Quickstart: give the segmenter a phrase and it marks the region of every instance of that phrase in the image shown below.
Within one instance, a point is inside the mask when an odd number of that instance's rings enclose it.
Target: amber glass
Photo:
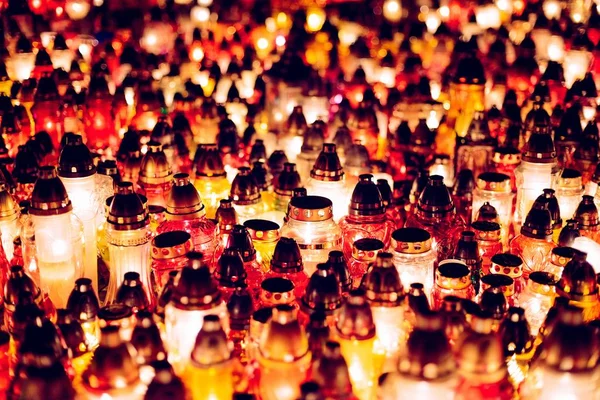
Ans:
[[[485,275],[489,273],[491,264],[491,258],[496,254],[502,252],[503,248],[501,240],[501,228],[498,223],[486,221],[474,221],[471,226],[475,233],[480,255],[482,259],[481,261],[482,275]]]
[[[160,234],[153,238],[151,250],[152,262],[151,266],[152,272],[152,289],[156,298],[161,293],[163,288],[168,281],[171,272],[181,270],[188,260],[186,254],[192,250],[192,242],[190,234],[184,231],[173,231]]]
[[[385,248],[389,245],[391,236],[394,229],[394,223],[388,219],[387,214],[375,216],[357,216],[347,215],[340,220],[339,225],[342,231],[343,252],[346,257],[350,258],[352,254],[353,245],[358,239],[366,238],[377,239],[384,243]]]
[[[440,309],[443,303],[443,299],[447,296],[454,296],[465,299],[470,300],[474,298],[476,293],[471,281],[471,274],[469,268],[462,261],[448,259],[440,262],[436,272],[436,282],[432,292],[432,305],[435,310]]]
[[[541,270],[549,258],[552,251],[556,246],[551,240],[538,239],[519,234],[510,243],[510,252],[520,257],[523,261],[523,275],[527,278],[531,272]]]

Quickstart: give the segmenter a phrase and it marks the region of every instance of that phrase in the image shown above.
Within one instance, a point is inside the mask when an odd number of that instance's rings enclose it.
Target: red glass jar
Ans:
[[[184,173],[174,174],[172,187],[166,200],[166,204],[165,221],[158,226],[157,232],[162,233],[172,231],[184,231],[190,234],[194,251],[200,252],[209,263],[212,260],[215,249],[216,241],[216,224],[205,216],[205,208],[199,195],[198,191],[190,181],[189,175]]]
[[[372,175],[368,174],[364,174],[359,177],[359,180],[352,194],[350,205],[348,209],[348,215],[342,218],[339,223],[342,233],[344,254],[348,260],[352,255],[355,242],[363,238],[376,239],[383,243],[384,248],[388,246],[390,242],[392,232],[394,231],[394,222],[388,219],[381,195],[377,186],[372,180]],[[353,278],[362,278],[353,274]]]
[[[180,270],[187,262],[186,254],[193,250],[192,238],[189,233],[182,231],[171,231],[160,234],[153,238],[151,245],[151,250],[152,262],[151,266],[153,279],[153,288],[151,288],[156,296],[161,293],[163,288],[168,281],[170,272]]]
[[[385,249],[384,243],[377,239],[365,238],[356,240],[353,244],[351,256],[347,258],[348,260],[348,266],[353,285],[354,288],[358,288],[360,285],[365,274],[366,274],[369,267],[375,260],[378,254]]]
[[[172,171],[165,154],[162,149],[162,145],[156,142],[149,142],[147,151],[141,161],[138,182],[143,194],[148,198],[148,204],[165,207],[168,196],[171,189],[171,183],[173,176]]]
[[[379,132],[377,116],[375,109],[366,102],[361,102],[356,110],[350,114],[350,117],[348,121],[348,128],[353,139],[354,140],[359,140],[367,149],[371,158],[377,157]]]
[[[406,227],[412,227],[424,229],[429,232],[433,239],[433,246],[438,255],[438,260],[444,260],[452,257],[457,242],[460,236],[461,232],[465,230],[465,224],[461,217],[456,214],[456,209],[449,192],[447,188],[444,184],[441,176],[435,175],[430,177],[427,185],[421,194],[415,211],[409,216],[406,223]]]
[[[472,284],[470,271],[466,264],[457,260],[448,259],[440,262],[436,271],[436,279],[432,294],[432,308],[437,310],[441,308],[445,296],[454,296],[469,300],[472,300],[475,296],[475,290]]]
[[[514,254],[508,253],[501,253],[491,257],[492,264],[490,270],[490,274],[502,274],[511,277],[514,281],[514,294],[518,296],[525,288],[526,284],[526,281],[523,275],[523,267],[524,263],[520,257]]]
[[[510,252],[522,259],[523,265],[523,273],[526,279],[529,274],[544,264],[549,257],[552,250],[556,246],[552,239],[552,218],[548,209],[547,203],[543,203],[536,201],[528,215],[521,229],[521,233],[514,238],[510,243]]]
[[[112,106],[113,100],[109,90],[105,76],[100,74],[91,78],[86,98],[83,116],[87,146],[91,149],[117,149],[119,140],[116,134]]]
[[[495,222],[485,221],[474,221],[471,226],[475,234],[475,238],[478,244],[479,252],[481,256],[481,271],[482,275],[488,275],[491,265],[491,257],[498,253],[502,252],[503,248],[501,241],[501,225]]]
[[[272,258],[270,262],[270,271],[266,274],[265,278],[278,277],[285,278],[293,282],[295,295],[297,298],[301,298],[305,291],[309,278],[305,271],[299,246],[294,239],[283,237],[278,241]]]
[[[54,148],[58,148],[61,140],[63,123],[61,109],[61,103],[57,88],[52,76],[48,75],[41,78],[38,83],[36,93],[34,99],[34,104],[31,111],[35,125],[35,132],[45,131],[50,135]]]
[[[286,278],[278,277],[271,277],[263,280],[260,286],[258,301],[258,308],[262,308],[267,307],[271,308],[283,304],[290,305],[298,309],[298,307],[294,290],[295,288],[293,282]]]

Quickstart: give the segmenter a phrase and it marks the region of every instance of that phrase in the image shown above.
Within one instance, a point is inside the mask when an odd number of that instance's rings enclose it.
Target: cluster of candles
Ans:
[[[89,400],[183,399],[204,400],[321,400],[480,399],[575,399],[600,397],[600,212],[600,135],[596,115],[600,99],[600,6],[588,0],[499,0],[477,4],[450,0],[404,8],[399,0],[293,5],[264,0],[223,2],[175,0],[133,10],[118,9],[129,5],[97,0],[0,1],[0,305],[4,310],[0,341],[0,399]],[[132,27],[115,29],[110,20],[121,12],[133,17]]]

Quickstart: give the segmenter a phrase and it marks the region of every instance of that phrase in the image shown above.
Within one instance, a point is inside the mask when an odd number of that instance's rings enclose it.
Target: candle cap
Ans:
[[[512,165],[516,165],[520,164],[521,160],[521,154],[518,149],[510,147],[496,147],[494,151],[492,158],[493,163],[497,164]]]
[[[560,207],[558,202],[558,198],[556,197],[556,193],[554,189],[547,188],[543,190],[543,194],[539,196],[536,200],[540,202],[546,202],[548,205],[548,209],[550,213],[552,220],[552,229],[558,229],[562,227],[562,219],[560,213]]]
[[[311,196],[294,197],[290,200],[287,212],[287,217],[295,220],[307,222],[315,222],[324,221],[333,218],[333,212],[331,200],[325,197],[311,195]]]
[[[299,322],[297,318],[297,311],[292,305],[278,305],[273,308],[271,319],[264,326],[261,333],[259,343],[259,352],[260,356],[270,361],[289,363],[301,360],[309,354],[309,349],[308,340],[304,330]]]
[[[139,382],[139,368],[134,358],[134,350],[131,344],[122,341],[119,331],[119,327],[115,326],[108,326],[101,329],[100,344],[95,350],[93,354],[92,361],[82,375],[83,385],[88,388],[94,391],[105,391],[121,389],[124,385],[129,387]]]
[[[573,258],[565,265],[561,277],[556,286],[556,291],[558,295],[563,296],[571,300],[581,302],[596,302],[598,297],[598,287],[596,275],[594,270],[590,263],[586,261],[587,257],[587,253],[573,249]]]
[[[194,166],[195,176],[198,178],[226,177],[226,173],[221,155],[216,144],[200,144],[197,150],[194,159]]]
[[[359,105],[354,111],[350,113],[347,124],[350,131],[355,132],[355,135],[364,132],[378,132],[378,124],[376,112],[374,107],[366,102],[367,101],[362,101]]]
[[[345,154],[345,160],[344,167],[353,169],[364,170],[365,174],[369,172],[369,168],[368,168],[370,159],[368,151],[366,147],[362,144],[360,140],[355,140],[353,144],[350,146]]]
[[[121,175],[117,166],[116,160],[108,159],[107,160],[99,161],[97,167],[97,173],[103,175],[109,176],[113,179],[113,183],[117,183],[121,181]]]
[[[254,260],[256,256],[256,251],[253,244],[250,234],[248,230],[245,226],[241,225],[234,225],[229,235],[226,247],[228,249],[237,249],[240,253],[245,263]]]
[[[338,314],[336,321],[336,333],[342,338],[348,340],[367,340],[375,337],[376,329],[371,309],[365,296],[365,292],[359,289],[351,291],[346,301],[342,306]]]
[[[39,169],[39,164],[37,156],[35,155],[31,146],[27,145],[22,145],[18,147],[18,151],[15,159],[15,163],[12,174],[14,178],[18,183],[27,184],[34,184],[37,178]]]
[[[75,281],[75,285],[69,296],[67,303],[67,308],[72,315],[81,323],[96,320],[100,307],[98,298],[93,288],[91,279],[87,278],[80,278]]]
[[[68,358],[68,350],[58,327],[48,319],[39,317],[34,319],[25,327],[24,334],[20,341],[20,345],[17,353],[20,360],[29,359],[34,359],[33,363],[37,363],[38,367],[49,366],[57,362],[62,362]]]
[[[259,293],[260,303],[266,306],[274,306],[280,304],[290,304],[296,300],[294,291],[295,287],[294,283],[289,279],[278,277],[271,277],[263,280],[261,284]]]
[[[391,188],[387,179],[377,179],[377,180],[376,184],[379,191],[382,199],[383,205],[386,209],[392,205],[393,199],[393,193],[392,188]]]
[[[463,299],[459,297],[451,295],[447,295],[442,300],[442,305],[440,309],[440,312],[444,319],[446,336],[451,340],[455,342],[460,338],[467,327],[466,314],[465,310],[463,308]]]
[[[228,118],[224,118],[219,123],[219,132],[217,136],[217,145],[218,149],[221,154],[235,154],[238,152],[240,143],[240,138],[238,134],[237,128],[234,122]]]
[[[55,82],[53,78],[50,74],[44,74],[39,80],[37,86],[34,97],[34,105],[35,103],[39,104],[44,101],[59,101],[60,99],[58,89]]]
[[[193,250],[193,244],[191,236],[188,232],[182,231],[171,231],[169,232],[165,232],[157,235],[152,239],[151,250],[152,258],[159,260],[166,260],[184,256],[184,255]]]
[[[279,240],[280,236],[280,226],[276,223],[269,220],[259,219],[252,219],[245,221],[243,225],[245,226],[250,236],[253,241],[266,242],[273,242]]]
[[[481,286],[484,291],[489,288],[499,288],[507,299],[514,295],[514,284],[515,280],[510,276],[499,273],[491,273],[481,277]]]
[[[302,106],[294,106],[292,112],[288,118],[286,126],[288,134],[296,136],[303,136],[308,129],[308,125],[306,119],[304,115]]]
[[[566,220],[566,224],[560,232],[558,240],[558,246],[571,246],[576,238],[581,236],[580,233],[577,221],[573,219]]]
[[[173,176],[172,186],[170,191],[166,200],[166,214],[168,220],[184,220],[198,218],[202,218],[205,214],[205,208],[197,189],[191,182],[188,173],[178,173]]]
[[[485,71],[481,62],[478,58],[473,55],[467,55],[461,59],[458,63],[452,80],[454,84],[479,85],[485,85],[486,82]]]
[[[217,366],[231,360],[232,347],[217,315],[212,314],[204,317],[204,321],[195,341],[194,347],[191,354],[191,362],[194,367],[203,369]]]
[[[521,228],[521,234],[531,238],[549,240],[551,239],[553,232],[553,222],[551,214],[548,208],[549,203],[545,201],[538,201],[536,200],[528,214],[522,227]]]
[[[471,227],[473,230],[478,241],[499,241],[501,238],[501,226],[496,222],[478,220],[472,223]]]
[[[337,277],[338,281],[341,285],[342,293],[348,293],[352,287],[352,278],[348,266],[347,262],[342,251],[337,250],[329,251],[327,263],[329,266],[329,268],[333,270]]]
[[[421,193],[418,200],[416,212],[418,216],[425,218],[441,218],[447,215],[455,212],[455,207],[448,189],[443,182],[443,177],[437,175],[429,176],[429,181]]]
[[[520,307],[510,307],[505,318],[500,327],[499,332],[501,336],[504,349],[505,358],[514,355],[518,355],[530,353],[532,351],[534,344],[534,339],[530,334],[530,328],[525,315],[525,310]]]
[[[282,237],[276,244],[273,256],[270,263],[271,271],[278,273],[295,273],[303,271],[304,267],[300,249],[296,241],[292,238]]]
[[[492,332],[493,320],[489,314],[482,312],[472,316],[471,330],[466,332],[459,346],[457,357],[458,370],[461,376],[478,383],[495,383],[500,381],[506,376],[507,372],[505,361],[503,344],[500,336]]]
[[[597,207],[594,202],[594,198],[588,195],[584,195],[575,212],[574,217],[580,230],[587,231],[596,231],[600,230],[600,218]]]
[[[174,372],[172,367],[167,360],[162,360],[151,363],[155,373],[154,378],[148,386],[148,389],[145,395],[145,400],[161,400],[167,398],[180,399],[186,397],[186,389],[182,381]]]
[[[217,283],[213,278],[209,268],[203,263],[201,253],[188,253],[189,263],[182,268],[175,282],[171,299],[176,308],[186,310],[205,310],[213,308],[217,306],[221,303],[221,293],[218,288]]]
[[[38,178],[34,186],[30,203],[29,212],[31,215],[42,216],[61,215],[72,211],[72,205],[69,199],[65,188],[58,175],[55,167],[48,166],[44,166],[39,168]]]
[[[233,207],[231,199],[221,199],[218,207],[216,211],[215,217],[220,232],[230,232],[237,223],[238,218],[235,210]]]
[[[349,130],[345,125],[338,128],[333,139],[333,143],[335,144],[337,150],[342,152],[342,154],[346,154],[352,145],[353,144],[353,140]]]
[[[495,274],[503,274],[508,276],[514,279],[522,276],[523,263],[522,259],[518,256],[510,253],[499,253],[491,257],[491,262],[490,273]]]
[[[148,210],[145,203],[145,199],[134,192],[133,184],[130,182],[120,182],[116,184],[115,193],[110,204],[109,212],[107,217],[107,221],[115,230],[130,230],[141,229],[149,224],[149,219]]]
[[[569,247],[563,247],[559,246],[552,249],[551,256],[551,263],[556,266],[563,268],[573,257],[573,248]]]
[[[324,137],[325,133],[320,126],[314,123],[305,131],[303,142],[301,148],[301,154],[306,154],[317,153],[323,148],[324,142]]]
[[[274,185],[274,191],[277,195],[292,197],[292,191],[297,188],[301,186],[301,179],[296,167],[296,164],[286,162],[283,167],[283,169],[280,173],[275,180]]]
[[[57,325],[68,349],[69,349],[74,359],[86,353],[90,350],[88,341],[80,323],[72,314],[69,310],[63,309],[57,309]]]
[[[264,162],[260,161],[254,161],[251,171],[251,174],[256,184],[260,191],[266,191],[270,190],[272,177],[266,168]]]
[[[462,231],[456,246],[454,254],[454,258],[463,261],[469,265],[479,262],[481,259],[477,239],[475,232],[471,231]]]
[[[453,290],[461,290],[466,288],[471,285],[471,274],[469,268],[463,261],[449,259],[440,262],[436,271],[436,277],[435,281],[437,285],[444,289]]]
[[[117,291],[115,303],[125,305],[135,310],[144,310],[149,307],[149,303],[145,288],[143,288],[139,272],[125,272],[122,284]]]
[[[18,204],[10,193],[7,183],[0,180],[0,220],[10,220],[14,218],[21,211]]]
[[[133,330],[130,342],[136,350],[136,360],[138,364],[147,365],[165,358],[166,352],[161,337],[160,331],[154,319],[153,314],[149,311],[141,310],[136,313],[136,325]]]
[[[359,180],[354,189],[352,194],[348,213],[352,216],[372,216],[383,215],[385,212],[385,208],[382,197],[377,185],[372,180],[373,176],[370,174],[363,174],[359,176]]]
[[[453,196],[463,197],[464,196],[472,196],[472,193],[476,186],[474,177],[473,172],[469,169],[462,169],[458,174],[454,185],[452,191]]]
[[[554,327],[544,341],[544,348],[540,356],[540,362],[554,370],[557,370],[563,373],[579,373],[593,370],[595,366],[598,355],[598,341],[592,326],[585,324],[583,313],[581,308],[567,305],[562,307]],[[573,340],[576,336],[577,340]]]
[[[407,291],[408,306],[412,312],[416,315],[423,313],[431,309],[425,291],[424,284],[416,282],[415,283],[411,283]]]
[[[317,264],[317,270],[312,274],[306,287],[305,292],[300,305],[302,309],[306,310],[309,314],[318,311],[324,312],[326,315],[330,315],[341,306],[342,297],[341,296],[341,289],[335,273],[327,263]]]
[[[408,338],[406,351],[399,357],[398,368],[401,374],[426,381],[433,381],[447,377],[454,373],[455,367],[455,362],[452,355],[452,350],[444,331],[444,319],[443,315],[437,312],[427,310],[416,314],[415,326]]]
[[[142,185],[158,185],[171,182],[173,176],[171,167],[160,143],[151,140],[148,144],[148,149],[146,153],[142,158],[140,166],[139,177],[139,183]]]
[[[218,261],[216,269],[214,273],[217,280],[220,286],[228,288],[235,288],[239,286],[246,286],[246,282],[247,274],[244,268],[244,262],[240,253],[237,249],[225,249],[223,253]]]
[[[328,398],[343,398],[353,391],[347,364],[341,352],[341,348],[339,342],[327,341],[324,346],[321,356],[314,360],[311,370],[311,379],[320,386],[322,395]]]
[[[556,151],[552,137],[548,131],[548,127],[538,127],[531,135],[523,150],[522,160],[527,162],[544,164],[556,162]]]
[[[491,317],[496,320],[503,320],[506,314],[508,307],[507,300],[501,287],[489,287],[484,290],[481,295],[480,300],[480,306],[482,311],[490,314]]]
[[[285,169],[285,166],[289,161],[284,151],[282,150],[274,150],[271,154],[267,160],[267,167],[274,177],[277,178],[280,173]],[[277,179],[275,179],[276,183]]]
[[[546,296],[550,296],[553,298],[555,294],[555,287],[558,281],[557,276],[548,272],[542,271],[536,271],[529,274],[529,279],[527,283],[528,290],[534,293],[537,293]]]
[[[485,172],[480,174],[477,179],[477,187],[482,190],[503,193],[510,193],[511,189],[511,184],[509,176],[505,174],[496,172]]]
[[[227,303],[227,307],[231,329],[235,330],[246,331],[250,328],[250,320],[254,311],[254,306],[252,296],[246,288],[238,287],[230,297]]]
[[[355,241],[352,246],[352,256],[353,258],[362,262],[366,262],[371,263],[375,261],[378,253],[384,250],[384,243],[378,239],[368,238],[362,238]]]
[[[336,149],[336,145],[332,143],[325,143],[310,172],[311,178],[321,181],[340,181],[344,179],[344,171],[340,162]]]
[[[253,164],[254,163],[259,161],[263,162],[267,159],[266,152],[266,148],[263,139],[256,139],[251,147],[249,158],[249,162]]]
[[[257,184],[248,167],[240,167],[238,172],[231,185],[231,190],[230,195],[234,205],[251,205],[258,204],[261,200],[261,195]]]
[[[399,274],[392,262],[392,254],[385,252],[380,252],[377,256],[375,262],[370,266],[361,283],[361,289],[365,290],[365,295],[371,305],[376,306],[392,307],[399,306],[404,299],[405,293]]]

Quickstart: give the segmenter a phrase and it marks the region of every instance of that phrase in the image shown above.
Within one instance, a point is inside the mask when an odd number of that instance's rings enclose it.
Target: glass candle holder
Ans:
[[[119,334],[122,340],[126,342],[130,341],[133,330],[135,326],[135,316],[132,309],[126,305],[114,303],[103,307],[98,311],[98,316],[100,329],[110,326],[115,327],[119,330]]]
[[[346,258],[350,258],[353,250],[353,244],[358,240],[365,238],[376,239],[382,242],[385,248],[389,245],[391,235],[394,228],[394,222],[388,219],[380,192],[377,186],[372,180],[372,175],[366,174],[360,176],[359,180],[352,194],[348,214],[339,222],[343,237],[343,247]]]
[[[573,218],[577,223],[581,236],[585,236],[598,243],[600,243],[600,217],[598,212],[598,208],[594,203],[593,198],[590,196],[584,195],[576,209]]]
[[[265,276],[266,279],[276,277],[289,279],[294,285],[295,298],[301,298],[304,294],[309,278],[304,269],[302,257],[300,249],[295,240],[290,238],[283,237],[277,242],[273,257],[270,262],[270,270]]]
[[[205,207],[200,197],[197,188],[190,183],[188,174],[180,173],[173,176],[173,185],[166,200],[165,221],[158,226],[157,231],[159,234],[171,231],[184,231],[191,235],[191,239],[193,244],[193,250],[200,252],[205,256],[207,260],[212,260],[216,244],[215,236],[216,226],[213,221],[207,218],[205,212]]]
[[[356,290],[351,292],[346,302],[339,311],[333,335],[340,344],[342,354],[347,363],[351,381],[354,392],[360,400],[367,400],[374,397],[376,389],[376,380],[379,375],[383,361],[380,354],[374,354],[376,337],[375,326],[372,313],[362,290]]]
[[[400,281],[407,284],[418,283],[423,284],[425,293],[431,294],[434,283],[434,273],[436,262],[436,255],[432,247],[432,239],[430,234],[425,230],[417,228],[402,228],[392,232],[391,249],[393,256],[393,262],[400,276]]]
[[[54,167],[42,167],[33,190],[29,212],[34,226],[36,263],[40,271],[40,283],[42,288],[47,291],[55,304],[60,308],[65,308],[71,285],[77,278],[81,277],[83,265],[83,236],[81,224],[72,213],[72,205],[64,186],[60,180]]]
[[[557,277],[547,272],[538,271],[531,273],[525,289],[518,297],[519,306],[525,310],[525,315],[530,327],[530,332],[532,336],[536,337],[554,301],[555,295],[555,286],[557,282]]]
[[[231,190],[230,195],[234,207],[238,216],[239,222],[243,223],[247,220],[256,218],[265,211],[260,192],[256,182],[254,178],[251,174],[250,168],[245,167],[241,167],[231,185]]]
[[[377,254],[384,250],[385,246],[379,239],[362,238],[355,241],[352,247],[352,253],[348,262],[348,267],[354,288],[359,286],[370,265],[376,260]]]
[[[265,324],[260,335],[257,358],[261,374],[258,388],[261,398],[268,400],[295,400],[299,394],[300,383],[304,381],[306,373],[310,365],[310,355],[307,338],[304,330],[299,323],[296,317],[296,310],[290,305],[278,305],[273,310],[272,318]]]
[[[151,250],[152,262],[151,266],[154,286],[150,288],[156,297],[161,293],[169,278],[171,271],[179,271],[187,262],[186,254],[193,250],[191,235],[184,231],[171,231],[159,234],[152,239],[151,246]]]
[[[401,346],[405,341],[406,332],[398,322],[403,320],[404,308],[401,303],[404,299],[404,289],[397,270],[392,262],[392,254],[384,252],[378,254],[376,259],[369,269],[360,286],[365,292],[366,299],[371,307],[374,322],[378,328],[374,351],[384,354],[387,365],[395,365],[396,359]]]
[[[525,279],[523,275],[523,268],[524,264],[521,258],[515,254],[507,253],[501,253],[491,257],[492,264],[490,270],[490,274],[502,274],[511,277],[514,281],[514,293],[518,296],[525,288]]]
[[[514,193],[516,190],[516,178],[515,171],[521,161],[521,154],[517,149],[506,147],[497,147],[494,152],[491,165],[496,172],[509,176],[511,184],[511,189]]]
[[[449,192],[447,188],[443,183],[443,177],[436,175],[430,177],[427,185],[419,197],[418,203],[413,214],[408,217],[406,223],[406,227],[411,227],[423,229],[428,231],[432,237],[433,241],[433,246],[437,253],[438,260],[443,260],[451,257],[454,253],[455,246],[461,233],[464,229],[465,225],[463,220],[456,213],[456,209]]]
[[[109,304],[115,299],[117,288],[121,285],[124,274],[131,271],[139,273],[145,287],[150,288],[151,257],[150,253],[151,241],[150,223],[147,209],[142,198],[134,192],[132,182],[122,182],[117,185],[116,193],[112,200],[107,218],[106,235],[109,251],[111,275],[106,297],[105,304]],[[153,303],[150,297],[148,302]]]
[[[20,227],[18,222],[20,213],[18,205],[14,197],[10,194],[7,185],[1,181],[0,186],[0,230],[2,246],[7,259],[9,261],[13,259],[14,244],[13,243],[15,239],[19,234]]]
[[[481,271],[484,276],[489,273],[491,265],[491,257],[496,254],[502,252],[503,248],[501,240],[501,225],[495,222],[483,221],[474,221],[471,225],[475,235],[481,257]]]
[[[274,210],[285,213],[287,211],[287,207],[293,195],[293,190],[301,186],[300,176],[297,171],[295,163],[285,163],[283,170],[277,177],[274,177]]]
[[[244,263],[240,251],[237,249],[225,249],[218,261],[214,272],[214,276],[217,281],[224,301],[227,302],[232,294],[239,288],[247,288],[247,274],[244,268]]]
[[[130,343],[124,342],[119,333],[119,328],[114,326],[108,326],[101,329],[100,345],[94,352],[92,361],[82,376],[82,393],[86,398],[97,400],[109,397],[121,400],[130,399],[141,400],[144,396],[145,387],[140,380],[139,368],[135,360],[135,351]]]
[[[334,250],[329,252],[327,263],[330,267],[336,274],[340,285],[342,290],[342,294],[345,295],[353,288],[353,282],[348,264],[342,252],[338,250]]]
[[[334,221],[339,221],[343,216],[347,214],[348,198],[348,192],[345,181],[345,174],[336,152],[336,146],[331,143],[325,143],[310,172],[310,177],[306,184],[306,188],[309,195],[317,195],[329,198],[333,204]]]
[[[496,209],[502,230],[502,242],[508,246],[508,242],[513,213],[513,205],[514,195],[511,190],[510,177],[505,174],[494,172],[484,172],[477,177],[477,187],[473,193],[473,220],[476,220],[476,214],[484,203],[488,203]]]
[[[75,286],[69,296],[67,304],[67,309],[70,313],[80,324],[84,334],[86,343],[90,350],[94,348],[99,344],[100,328],[98,314],[100,309],[99,300],[95,292],[90,279],[86,278],[80,278],[75,281]]]
[[[194,161],[195,178],[194,185],[198,190],[206,208],[206,214],[207,218],[214,218],[220,200],[228,197],[231,184],[227,179],[222,159],[216,144],[199,145]]]
[[[444,330],[444,315],[430,311],[417,314],[415,326],[408,338],[407,347],[399,356],[399,370],[386,374],[379,386],[378,396],[382,400],[407,400],[417,396],[426,396],[430,398],[449,400],[454,397],[454,386],[456,385],[455,364],[452,354],[452,348]],[[437,366],[432,374],[426,373],[426,366]]]
[[[234,359],[232,359],[232,347],[222,326],[217,315],[208,315],[204,318],[204,322],[195,340],[190,362],[186,367],[182,378],[193,400],[209,399],[222,400],[232,398],[234,390]],[[206,383],[202,385],[198,385],[199,380]]]
[[[148,143],[148,148],[141,161],[138,183],[142,192],[148,200],[148,204],[166,207],[166,200],[171,189],[171,183],[173,176],[171,166],[168,162],[165,154],[160,143],[152,141]]]
[[[264,266],[257,261],[256,252],[248,230],[243,225],[235,225],[229,235],[227,244],[225,249],[235,249],[239,251],[242,257],[244,264],[244,268],[247,275],[246,281],[248,285],[248,289],[253,293],[257,292],[259,288],[265,272]],[[215,258],[214,264],[218,258]]]
[[[474,231],[463,231],[456,247],[454,255],[454,259],[464,262],[469,268],[471,272],[471,277],[476,294],[479,293],[480,283],[480,279],[482,275],[482,259]]]
[[[195,338],[200,331],[207,315],[213,314],[219,316],[224,330],[228,332],[229,328],[226,305],[223,301],[216,282],[212,277],[209,269],[202,259],[201,253],[188,253],[189,264],[183,267],[173,289],[170,301],[165,308],[165,318],[166,338],[165,342],[169,355],[169,360],[176,371],[182,372],[189,361],[194,345]]]
[[[481,280],[481,285],[482,293],[486,290],[490,288],[499,288],[506,300],[509,306],[512,306],[519,303],[516,302],[515,289],[515,280],[511,277],[507,275],[501,274],[494,274],[490,273],[490,274],[483,276]],[[481,296],[478,297],[481,299]]]
[[[310,275],[315,271],[317,264],[326,262],[330,251],[335,250],[341,250],[342,234],[340,228],[334,221],[332,203],[328,198],[317,196],[293,197],[289,204],[286,221],[281,230],[281,236],[295,239],[300,248],[306,273]]]
[[[519,235],[516,236],[510,243],[510,252],[523,259],[523,272],[526,279],[528,274],[542,266],[549,257],[552,250],[556,246],[552,241],[552,219],[546,203],[540,203],[536,202],[527,217]]]
[[[87,146],[83,144],[81,135],[66,135],[66,142],[60,154],[59,161],[58,174],[73,205],[73,213],[82,221],[84,229],[84,255],[83,274],[91,279],[96,291],[98,287],[97,242],[97,233],[96,218],[104,200],[100,198],[99,189],[96,185],[96,169]]]
[[[598,318],[600,310],[600,305],[598,301],[598,284],[592,266],[587,260],[587,255],[585,252],[574,250],[572,259],[566,264],[561,277],[556,286],[556,291],[559,296],[567,298],[570,304],[582,310],[584,321],[590,321]]]
[[[444,297],[449,296],[454,296],[469,300],[473,299],[476,293],[473,287],[469,269],[464,262],[448,259],[440,262],[437,268],[436,273],[435,285],[432,292],[432,308],[438,310],[442,305]]]
[[[571,169],[564,169],[557,181],[555,192],[557,197],[561,216],[565,219],[571,219],[574,215],[584,192],[581,173],[579,171]]]
[[[553,275],[558,279],[562,276],[563,270],[567,263],[572,259],[573,255],[573,249],[570,247],[555,247],[551,252],[551,253],[545,264],[538,270],[549,273]]]
[[[251,219],[244,222],[244,225],[249,233],[256,252],[256,261],[262,265],[261,269],[266,272],[270,267],[275,249],[280,237],[279,231],[280,227],[277,223],[271,221],[260,219]]]

